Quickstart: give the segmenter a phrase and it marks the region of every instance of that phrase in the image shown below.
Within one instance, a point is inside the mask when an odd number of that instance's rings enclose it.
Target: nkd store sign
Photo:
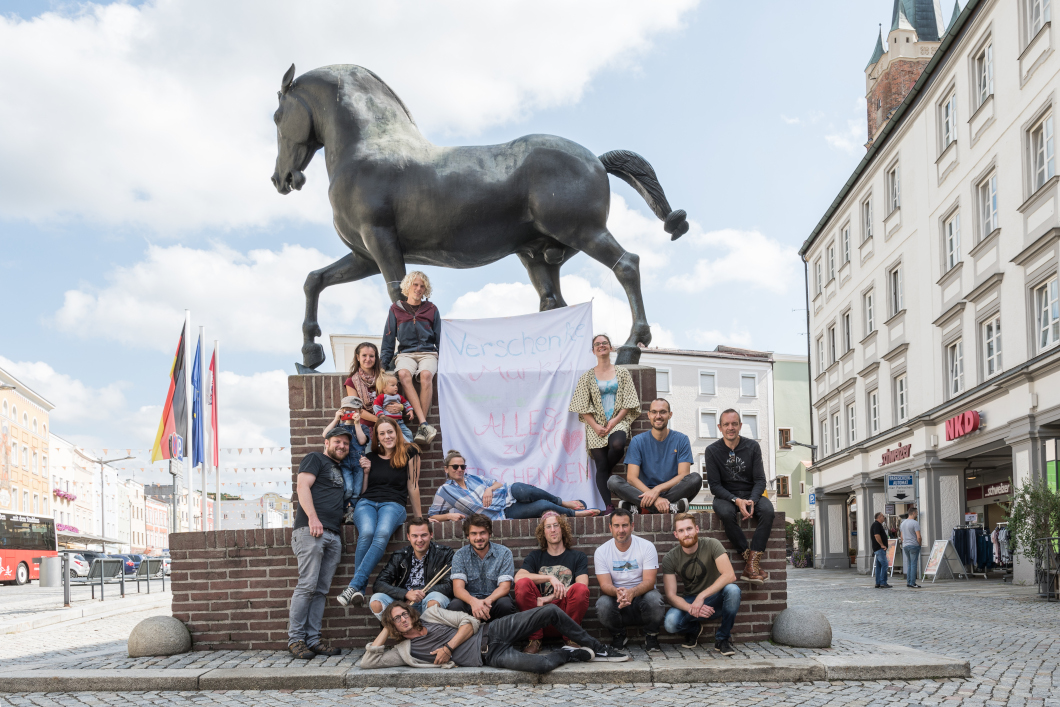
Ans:
[[[983,424],[983,417],[978,411],[966,411],[948,419],[945,423],[946,440],[951,441],[972,433],[980,429]]]

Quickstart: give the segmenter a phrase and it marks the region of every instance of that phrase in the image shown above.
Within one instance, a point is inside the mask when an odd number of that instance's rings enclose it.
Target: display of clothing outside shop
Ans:
[[[967,528],[963,527],[953,528],[951,536],[951,541],[961,561],[966,567],[970,565],[977,570],[984,571],[991,569],[995,564],[993,549],[991,539],[982,527]]]
[[[990,537],[993,548],[993,554],[994,562],[999,565],[1011,565],[1012,559],[1009,543],[1009,532],[1007,526],[998,525],[992,532]]]

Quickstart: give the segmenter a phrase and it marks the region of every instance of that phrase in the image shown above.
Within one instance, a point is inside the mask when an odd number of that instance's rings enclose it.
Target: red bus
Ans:
[[[14,582],[20,586],[34,579],[39,579],[39,566],[32,561],[33,558],[57,556],[57,541],[54,519],[50,517],[11,513],[0,513],[0,583]]]

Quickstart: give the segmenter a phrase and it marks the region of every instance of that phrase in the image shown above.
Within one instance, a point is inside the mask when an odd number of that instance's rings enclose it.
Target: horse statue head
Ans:
[[[303,98],[290,92],[295,77],[295,66],[293,63],[283,77],[280,91],[277,92],[279,105],[273,117],[277,130],[278,151],[275,171],[270,180],[281,194],[287,194],[293,189],[299,191],[306,181],[304,171],[315,154],[324,145],[315,136],[313,117],[311,110]]]

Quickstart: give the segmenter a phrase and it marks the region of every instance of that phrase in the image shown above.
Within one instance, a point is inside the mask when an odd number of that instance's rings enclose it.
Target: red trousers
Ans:
[[[561,600],[552,602],[580,625],[587,611],[589,603],[589,587],[583,584],[573,583],[567,590],[565,597]],[[515,600],[520,612],[537,607],[537,599],[542,596],[538,585],[528,578],[523,578],[516,581],[515,586]],[[540,630],[530,635],[529,640],[541,640],[546,632],[551,636],[557,635],[556,629],[550,627],[545,630]]]

